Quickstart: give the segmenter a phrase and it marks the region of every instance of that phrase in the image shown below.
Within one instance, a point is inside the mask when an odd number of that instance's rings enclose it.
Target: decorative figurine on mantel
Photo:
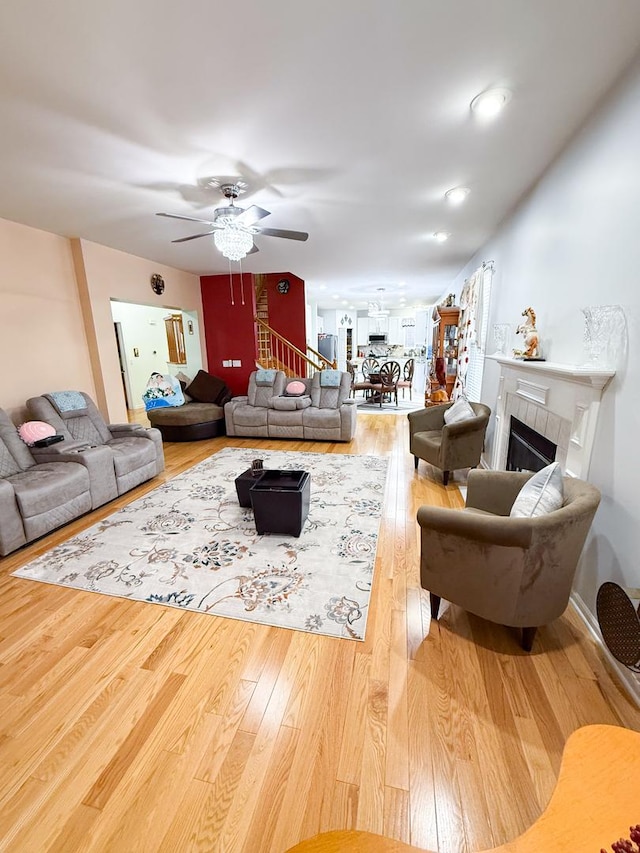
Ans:
[[[524,339],[524,350],[513,350],[514,357],[525,360],[544,361],[540,352],[539,336],[536,327],[536,315],[534,310],[530,306],[522,312],[522,316],[526,318],[525,322],[519,325],[516,330],[516,334],[522,334]]]

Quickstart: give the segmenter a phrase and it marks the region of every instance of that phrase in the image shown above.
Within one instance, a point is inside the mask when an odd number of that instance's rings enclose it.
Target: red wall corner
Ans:
[[[233,275],[233,303],[231,293],[230,278],[228,274],[204,276],[200,277],[201,287],[208,371],[224,380],[234,395],[243,395],[247,392],[249,376],[254,369],[258,350],[254,318],[256,314],[255,282],[253,274],[243,272],[244,306],[242,302],[241,278],[239,273]],[[304,353],[306,353],[306,305],[304,281],[291,272],[262,274],[261,279],[267,291],[269,322],[271,327]],[[277,283],[286,278],[289,283],[288,293],[280,293]],[[223,367],[222,362],[230,360],[241,361],[241,367]]]
[[[206,348],[208,363],[208,372],[223,379],[234,396],[247,394],[249,376],[255,368],[257,348],[254,320],[256,310],[255,301],[255,289],[252,274],[242,273],[242,283],[240,274],[233,274],[233,304],[229,275],[213,275],[200,277],[203,308]],[[229,360],[241,361],[241,367],[223,367],[222,362]],[[241,298],[244,289],[244,306]]]

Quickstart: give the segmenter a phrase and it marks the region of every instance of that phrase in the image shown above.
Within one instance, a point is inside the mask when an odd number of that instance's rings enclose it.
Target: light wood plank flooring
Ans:
[[[487,623],[450,606],[437,625],[430,625],[427,597],[418,584],[419,541],[415,515],[419,504],[462,505],[456,482],[444,489],[436,471],[421,463],[417,475],[409,452],[407,417],[360,415],[358,433],[352,445],[225,439],[166,446],[167,478],[228,445],[335,453],[378,454],[390,457],[390,469],[366,642],[332,639],[71,590],[13,578],[12,570],[157,485],[152,482],[0,562],[0,851],[218,851],[222,853],[281,853],[298,841],[328,829],[366,829],[437,851],[475,851],[505,842],[522,832],[539,816],[553,789],[564,744],[572,730],[589,723],[609,723],[640,730],[640,713],[610,675],[600,653],[573,611],[538,633],[532,655],[521,652],[516,631]]]

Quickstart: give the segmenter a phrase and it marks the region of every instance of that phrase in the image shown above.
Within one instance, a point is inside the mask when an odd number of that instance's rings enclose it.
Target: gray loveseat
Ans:
[[[77,461],[67,462],[59,461],[37,464],[29,449],[19,437],[15,426],[6,413],[0,409],[0,555],[4,556],[89,511],[92,507],[89,472],[86,467]]]
[[[50,423],[65,440],[45,448],[32,448],[32,453],[37,462],[78,462],[88,469],[91,488],[91,508],[95,508],[113,499],[164,471],[164,458],[161,434],[156,428],[147,429],[137,424],[107,424],[90,397],[83,392],[58,392],[28,399],[27,408],[34,419]],[[75,405],[63,402],[68,394]]]
[[[347,372],[328,370],[316,373],[311,379],[288,379],[284,372],[276,370],[258,370],[251,373],[247,395],[234,398],[224,406],[227,436],[242,436],[339,441],[350,441],[355,435],[357,420],[356,400],[349,400],[351,377]],[[293,381],[305,385],[303,394],[294,396],[287,394],[287,389]]]

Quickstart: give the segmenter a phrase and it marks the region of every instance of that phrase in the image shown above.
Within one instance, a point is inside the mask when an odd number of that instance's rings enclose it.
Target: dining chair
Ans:
[[[404,399],[405,388],[409,388],[410,400],[412,399],[412,384],[415,366],[415,360],[411,358],[405,362],[403,370],[403,378],[398,383],[398,388],[402,388],[402,395]]]
[[[371,394],[373,387],[373,385],[370,379],[370,374],[379,371],[379,362],[374,358],[370,358],[368,357],[363,360],[361,367],[363,377],[362,381],[354,381],[352,387],[354,399],[356,391],[363,391],[365,398]]]
[[[372,383],[372,389],[373,393],[378,395],[378,401],[381,408],[385,397],[393,395],[396,407],[398,404],[398,397],[397,393],[400,376],[400,366],[398,362],[393,361],[389,361],[382,364],[379,371],[379,382]]]

